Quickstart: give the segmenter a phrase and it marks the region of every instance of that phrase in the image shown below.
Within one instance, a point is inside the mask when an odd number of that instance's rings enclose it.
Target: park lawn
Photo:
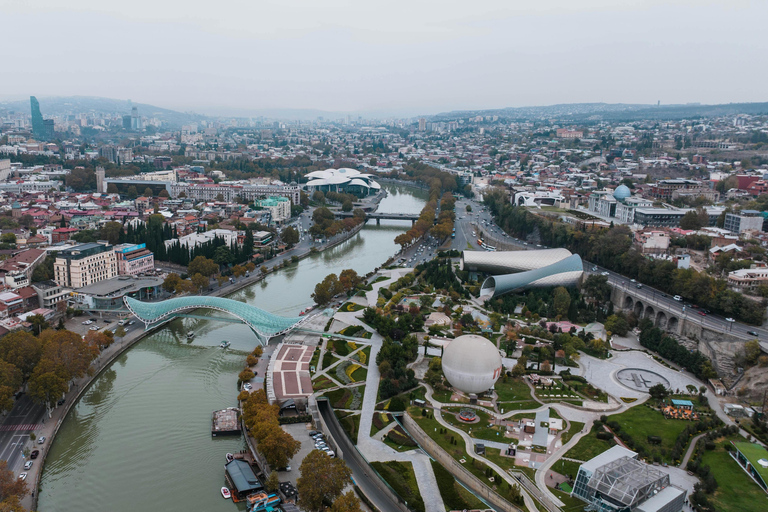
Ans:
[[[566,444],[574,435],[579,433],[584,427],[585,423],[572,421],[571,420],[569,429],[562,434],[561,439],[563,444]]]
[[[539,408],[542,404],[538,402],[531,400],[525,400],[527,401],[509,402],[497,402],[497,407],[504,412],[507,412],[515,410],[530,410]]]
[[[332,339],[333,349],[336,354],[340,356],[345,356],[350,353],[350,349],[346,340],[336,339]]]
[[[724,449],[724,445],[728,440],[717,444],[715,451],[704,450],[702,456],[702,464],[709,466],[711,472],[718,484],[716,491],[712,495],[708,495],[715,506],[718,512],[748,512],[768,509],[768,497],[760,488],[731,457]]]
[[[364,307],[358,304],[350,302],[345,302],[339,309],[339,311],[344,312],[351,312],[358,311],[364,309]]]
[[[583,501],[577,498],[573,497],[566,492],[551,488],[549,490],[557,497],[562,501],[565,506],[560,509],[564,512],[583,512],[587,504]]]
[[[388,425],[393,421],[392,417],[389,413],[376,411],[378,412],[374,412],[370,435],[371,437],[377,433]]]
[[[322,359],[323,365],[322,369],[328,369],[340,360],[340,359],[333,354],[334,353],[327,349]]]
[[[401,498],[408,503],[409,507],[416,512],[425,512],[425,506],[419,490],[414,470],[411,462],[396,461],[380,462],[376,461],[371,463],[372,466],[379,474]]]
[[[335,383],[325,376],[321,376],[313,381],[313,390],[318,391],[338,386]]]
[[[565,476],[569,476],[575,480],[579,468],[581,464],[571,461],[561,459],[556,461],[551,468],[552,470]]]
[[[350,376],[353,382],[358,382],[365,381],[367,377],[367,369],[363,367],[359,367],[353,371]]]
[[[602,428],[593,427],[591,432],[580,439],[577,444],[570,449],[564,456],[570,458],[583,461],[587,461],[598,455],[616,444],[613,440],[601,440],[596,437],[597,432],[602,430]]]
[[[662,413],[640,404],[618,415],[609,416],[608,421],[616,421],[621,426],[621,430],[631,435],[637,446],[643,446],[647,453],[651,454],[665,449],[670,452],[674,447],[678,436],[692,422],[685,420],[665,419]],[[648,441],[647,436],[658,436],[662,440],[660,445],[651,445]]]
[[[503,382],[504,378],[497,381],[494,388],[498,397],[498,401],[513,401],[532,400],[531,391],[529,387],[522,378],[511,378],[513,379],[508,379],[506,383]]]
[[[467,424],[462,422],[450,413],[458,413],[462,409],[458,408],[444,409],[443,410],[443,419],[451,425],[468,433],[472,438],[494,441],[504,442],[504,427],[489,424],[491,417],[489,414],[474,408],[473,410],[481,421],[473,424]]]
[[[324,395],[328,398],[329,402],[334,409],[344,409],[348,408],[351,404],[352,400],[352,394],[350,390],[346,388],[341,388],[326,392]]]
[[[428,418],[421,415],[421,409],[413,406],[408,408],[407,412],[425,432],[430,437],[444,450],[455,459],[458,461],[465,458],[465,462],[461,464],[473,474],[485,482],[486,478],[484,472],[486,467],[484,463],[478,469],[473,462],[474,458],[467,454],[464,441],[459,434],[447,428],[445,433],[440,433],[441,429],[445,428],[433,417]],[[451,444],[451,439],[455,439],[456,444]]]
[[[313,353],[312,359],[310,361],[310,368],[314,367],[316,370],[318,364],[320,352],[320,347],[318,346]]]

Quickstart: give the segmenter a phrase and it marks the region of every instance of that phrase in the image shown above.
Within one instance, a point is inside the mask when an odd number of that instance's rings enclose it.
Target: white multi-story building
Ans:
[[[116,256],[112,246],[98,243],[89,243],[80,245],[59,252],[54,263],[54,279],[57,284],[64,287],[73,288],[83,287],[102,280],[117,276],[117,265]]]
[[[270,211],[272,221],[278,224],[280,224],[287,220],[291,217],[291,202],[287,198],[274,196],[257,202],[257,206],[264,208]]]
[[[630,224],[634,222],[634,216],[636,208],[648,208],[653,206],[653,201],[647,199],[636,197],[625,198],[624,202],[618,202],[616,206],[615,216],[621,223]]]
[[[190,249],[212,240],[217,237],[219,238],[223,238],[228,247],[235,243],[239,243],[238,236],[242,234],[241,232],[222,229],[215,229],[201,233],[193,233],[178,238],[180,245],[185,246]],[[177,239],[171,239],[164,242],[166,247],[170,247]]]

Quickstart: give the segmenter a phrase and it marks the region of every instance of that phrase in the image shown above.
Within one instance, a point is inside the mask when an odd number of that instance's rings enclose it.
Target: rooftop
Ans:
[[[768,482],[768,465],[764,466],[758,462],[761,460],[765,460],[768,464],[768,450],[758,444],[746,442],[734,442],[732,443],[739,452],[747,458],[755,470],[762,478],[764,482]]]
[[[91,295],[99,297],[113,297],[122,296],[129,293],[137,291],[142,288],[153,287],[158,287],[162,285],[164,279],[157,277],[146,277],[126,276],[122,275],[113,278],[104,280],[76,289],[76,293]]]

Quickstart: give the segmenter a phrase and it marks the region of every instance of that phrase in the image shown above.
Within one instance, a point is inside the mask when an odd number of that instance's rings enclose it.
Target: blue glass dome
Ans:
[[[631,191],[627,186],[622,184],[617,187],[614,192],[613,196],[615,199],[620,201],[627,198],[631,196]]]

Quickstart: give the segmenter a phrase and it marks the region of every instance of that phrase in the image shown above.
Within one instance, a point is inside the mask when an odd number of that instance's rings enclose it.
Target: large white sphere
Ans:
[[[474,335],[464,335],[454,339],[444,350],[442,360],[442,369],[445,376],[452,386],[466,393],[482,393],[492,388],[501,374],[502,368],[502,359],[498,350],[492,342],[482,336]]]

